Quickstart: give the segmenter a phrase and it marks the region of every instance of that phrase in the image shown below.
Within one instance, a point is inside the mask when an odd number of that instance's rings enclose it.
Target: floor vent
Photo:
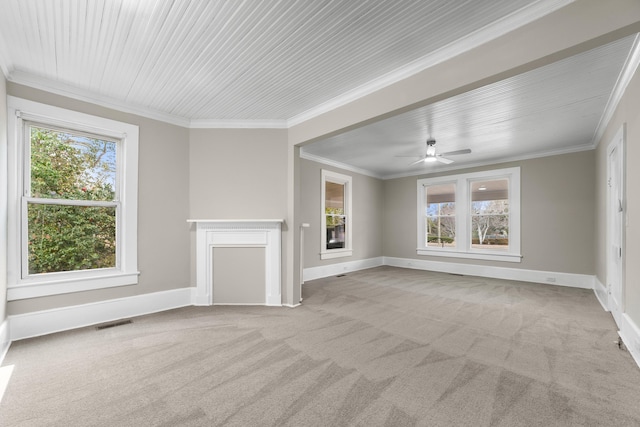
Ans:
[[[133,323],[132,320],[124,320],[111,323],[96,326],[96,330],[100,330],[119,326]]]

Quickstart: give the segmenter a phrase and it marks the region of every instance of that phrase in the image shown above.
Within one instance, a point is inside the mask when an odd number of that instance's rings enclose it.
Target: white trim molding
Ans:
[[[380,266],[389,266],[422,270],[510,280],[589,289],[594,289],[594,276],[590,275],[522,269],[516,268],[500,267],[416,259],[389,257],[385,256],[360,260],[307,268],[304,269],[304,281],[313,280]]]
[[[640,63],[640,35],[636,35],[635,39],[629,55],[622,69],[611,94],[608,100],[591,142],[591,146],[595,149],[603,137],[611,119],[621,100]]]
[[[2,364],[10,346],[11,342],[9,327],[9,322],[6,318],[0,325],[0,365]]]
[[[622,313],[622,323],[619,334],[628,350],[636,363],[640,368],[640,328],[626,313]]]
[[[353,180],[351,176],[325,169],[321,169],[321,199],[320,222],[321,226],[320,253],[320,258],[323,260],[345,257],[349,257],[353,255],[353,231],[352,201],[353,193]],[[344,236],[344,248],[328,248],[327,235],[327,216],[332,215],[327,213],[327,184],[329,183],[342,186],[343,190],[342,211],[342,215],[335,214],[334,216],[343,216],[345,230],[343,230]]]
[[[609,305],[608,295],[608,291],[606,287],[601,283],[597,276],[594,276],[594,292],[598,300],[605,312],[610,312]]]
[[[384,257],[384,265],[391,266],[447,273],[469,275],[499,279],[512,280],[580,288],[587,289],[593,289],[593,284],[594,276],[590,275],[522,269],[471,264],[465,264],[426,260],[389,257]]]
[[[417,179],[417,255],[425,255],[512,262],[520,263],[522,258],[520,237],[521,233],[520,200],[520,167],[513,167],[485,171]],[[507,250],[494,250],[491,245],[484,249],[474,249],[472,242],[473,231],[471,219],[474,215],[473,202],[473,183],[496,181],[502,181],[506,180],[508,184],[506,197],[509,203],[508,221],[509,237]],[[455,241],[451,247],[444,247],[430,246],[427,240],[427,219],[429,214],[427,210],[429,196],[427,194],[433,187],[448,186],[452,187],[453,200],[448,198],[446,202],[455,202],[455,213],[447,216],[455,220]],[[499,197],[503,198],[502,193]]]
[[[303,272],[303,277],[304,281],[313,280],[333,276],[340,274],[352,272],[365,269],[377,267],[384,265],[383,261],[383,257],[376,257],[367,259],[337,263],[320,266],[305,268]]]
[[[265,306],[282,306],[281,287],[281,230],[284,219],[261,219],[203,220],[191,219],[187,222],[196,224],[196,292],[195,305],[211,305],[216,303],[213,299],[213,247],[265,247]]]
[[[13,341],[69,330],[102,323],[159,312],[192,305],[193,288],[188,287],[153,293],[86,304],[53,309],[9,316],[9,339]]]

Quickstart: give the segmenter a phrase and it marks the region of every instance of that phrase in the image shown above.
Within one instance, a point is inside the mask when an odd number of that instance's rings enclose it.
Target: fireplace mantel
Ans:
[[[196,286],[196,305],[211,305],[216,303],[213,299],[213,267],[212,252],[214,247],[265,247],[265,305],[278,306],[282,305],[281,294],[281,230],[284,219],[189,219],[187,222],[196,224]]]

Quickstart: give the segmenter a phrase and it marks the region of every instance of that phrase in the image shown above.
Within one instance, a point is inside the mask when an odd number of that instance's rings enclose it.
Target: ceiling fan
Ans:
[[[431,162],[439,162],[445,164],[449,164],[454,162],[454,160],[449,159],[444,156],[450,156],[463,154],[467,154],[471,153],[471,149],[465,149],[438,154],[437,155],[435,147],[436,141],[434,138],[430,138],[426,141],[427,147],[427,153],[419,159],[409,164],[411,166],[422,162],[426,163]],[[414,155],[409,157],[415,157]]]

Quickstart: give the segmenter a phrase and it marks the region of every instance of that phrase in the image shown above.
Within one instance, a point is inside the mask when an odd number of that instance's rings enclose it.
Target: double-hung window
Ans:
[[[352,221],[351,206],[352,180],[349,176],[326,170],[322,170],[321,175],[321,252],[320,250],[321,259],[327,259],[350,256],[352,255]]]
[[[520,262],[520,168],[509,168],[497,170],[424,179],[418,180],[418,255],[426,255]]]
[[[137,283],[137,172],[138,128],[132,125],[12,97],[9,97],[9,213],[9,299],[17,299],[117,286]]]

